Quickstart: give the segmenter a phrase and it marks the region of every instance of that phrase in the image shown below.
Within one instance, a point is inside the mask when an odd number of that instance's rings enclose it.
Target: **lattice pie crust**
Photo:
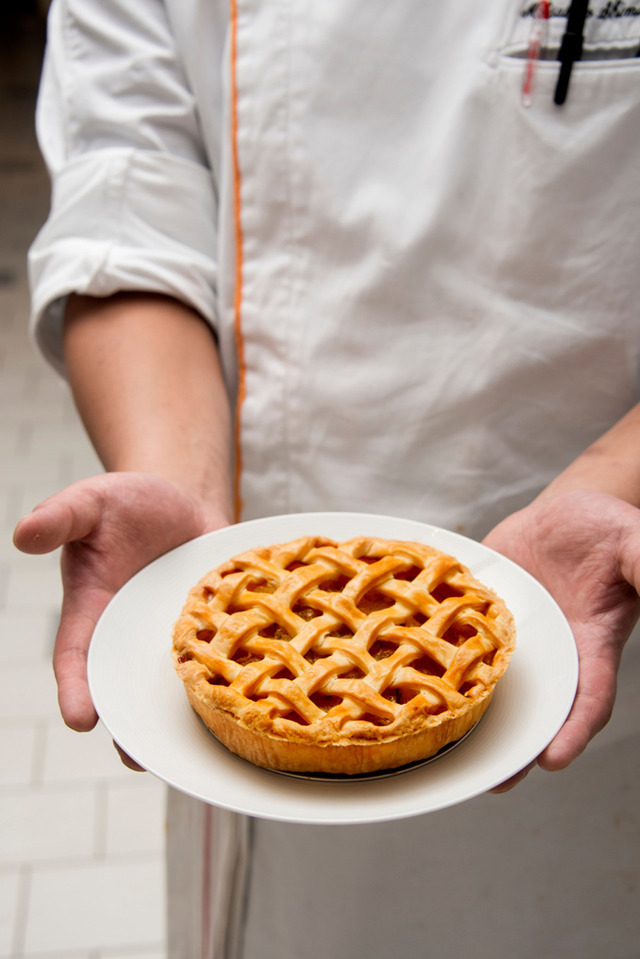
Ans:
[[[424,544],[359,537],[338,544],[321,537],[304,537],[288,543],[252,549],[211,571],[192,590],[174,630],[174,662],[193,708],[226,747],[257,765],[289,771],[355,774],[397,767],[428,757],[463,736],[482,716],[510,659],[516,638],[513,617],[501,599],[479,582],[457,560]]]

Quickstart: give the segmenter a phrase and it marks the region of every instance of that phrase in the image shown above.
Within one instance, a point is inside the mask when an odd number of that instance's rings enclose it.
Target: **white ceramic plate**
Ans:
[[[91,645],[88,665],[91,694],[101,719],[116,742],[143,767],[176,789],[218,806],[257,817],[302,823],[365,823],[403,818],[436,810],[467,800],[506,780],[534,760],[562,726],[574,699],[578,673],[577,654],[570,627],[555,602],[538,582],[506,558],[461,535],[413,521],[377,515],[350,513],[308,513],[266,518],[235,525],[186,543],[141,570],[113,599],[100,619]],[[182,684],[174,671],[171,656],[171,631],[192,586],[210,569],[247,548],[317,533],[339,540],[359,535],[422,541],[455,556],[506,601],[517,622],[517,646],[509,668],[497,688],[490,707],[470,736],[435,762],[397,776],[373,781],[319,782],[294,779],[255,767],[229,753],[206,729],[189,705]]]

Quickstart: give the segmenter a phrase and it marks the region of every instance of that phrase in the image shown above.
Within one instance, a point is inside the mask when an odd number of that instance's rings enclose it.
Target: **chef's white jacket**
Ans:
[[[639,399],[640,6],[630,2],[591,0],[583,59],[575,65],[565,106],[552,103],[559,65],[551,58],[538,62],[532,104],[523,105],[522,87],[535,4],[527,0],[408,0],[391,4],[383,0],[54,0],[38,115],[39,138],[53,177],[52,213],[32,247],[33,333],[44,355],[63,371],[60,330],[65,296],[73,291],[100,296],[124,289],[166,292],[194,306],[215,329],[236,414],[238,501],[241,518],[309,510],[366,510],[416,518],[478,537],[523,504]],[[626,654],[615,720],[570,771],[553,777],[538,773],[506,798],[484,797],[457,808],[403,822],[363,827],[302,827],[246,820],[171,795],[170,869],[171,959],[264,959],[366,959],[406,952],[445,959],[472,949],[475,957],[628,957],[638,945],[631,890],[637,881],[638,779],[631,757],[639,722],[632,694],[640,676],[635,645]],[[566,4],[553,4],[547,44],[553,58],[566,26]]]

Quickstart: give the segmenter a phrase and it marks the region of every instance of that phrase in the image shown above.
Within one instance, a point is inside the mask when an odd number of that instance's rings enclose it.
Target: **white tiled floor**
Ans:
[[[61,486],[101,469],[78,423],[66,389],[37,357],[28,342],[26,328],[28,304],[24,259],[27,245],[47,212],[48,185],[32,134],[33,100],[40,55],[39,33],[34,22],[0,27],[0,324],[0,652],[0,959],[164,959],[164,789],[155,779],[123,768],[104,728],[82,736],[67,729],[59,717],[51,665],[51,653],[60,599],[57,557],[25,557],[12,548],[11,533],[18,517]]]

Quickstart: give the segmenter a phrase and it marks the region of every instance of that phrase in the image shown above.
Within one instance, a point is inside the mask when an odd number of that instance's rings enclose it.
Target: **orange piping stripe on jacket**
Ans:
[[[238,387],[235,416],[235,467],[234,486],[235,520],[239,522],[242,512],[242,503],[240,490],[242,469],[241,431],[241,416],[246,387],[244,352],[244,343],[242,329],[243,238],[241,219],[241,180],[237,137],[238,131],[237,100],[237,39],[238,19],[237,0],[231,0],[231,123],[234,188],[235,265],[235,284],[234,319],[238,361]]]

